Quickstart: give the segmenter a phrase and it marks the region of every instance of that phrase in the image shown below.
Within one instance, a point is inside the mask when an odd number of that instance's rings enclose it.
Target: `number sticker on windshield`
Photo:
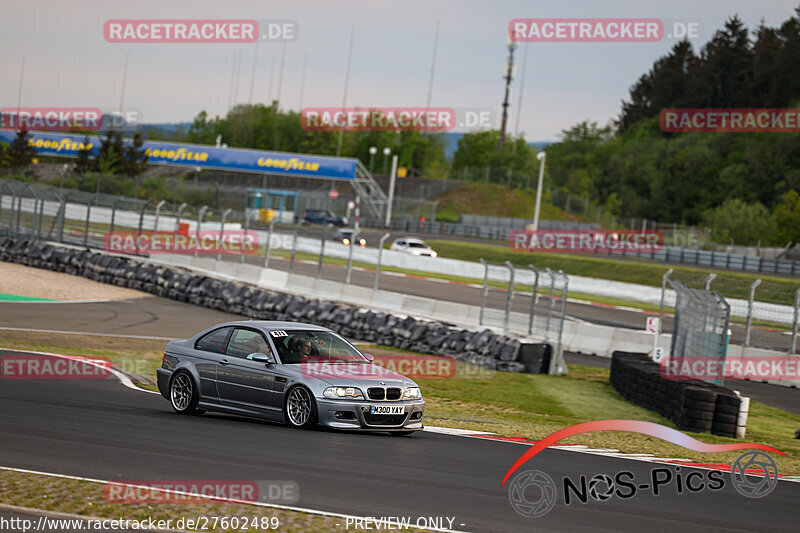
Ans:
[[[286,337],[289,335],[284,331],[272,331],[271,334],[274,337]]]

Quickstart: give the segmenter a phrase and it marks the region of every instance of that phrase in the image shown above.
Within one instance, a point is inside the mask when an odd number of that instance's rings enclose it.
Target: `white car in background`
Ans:
[[[437,257],[437,252],[430,248],[422,239],[410,238],[404,238],[396,239],[392,244],[390,249],[394,251],[399,251],[418,256],[422,256]]]

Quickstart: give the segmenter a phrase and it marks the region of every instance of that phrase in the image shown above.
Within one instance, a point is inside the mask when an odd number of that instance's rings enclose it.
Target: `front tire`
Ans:
[[[178,371],[172,377],[169,388],[170,394],[170,402],[175,412],[182,415],[191,415],[198,413],[197,406],[199,399],[198,391],[193,379],[189,373],[185,371]]]
[[[302,429],[307,429],[317,424],[317,410],[316,403],[312,394],[306,387],[298,386],[291,389],[287,394],[286,400],[284,404],[284,414],[286,422],[293,428]]]

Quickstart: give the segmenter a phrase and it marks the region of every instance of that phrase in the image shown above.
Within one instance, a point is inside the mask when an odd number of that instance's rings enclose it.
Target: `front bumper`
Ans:
[[[365,401],[339,400],[324,398],[316,398],[319,424],[337,429],[372,431],[404,431],[423,430],[425,400],[389,401]],[[370,415],[370,405],[401,405],[405,407],[403,415]]]

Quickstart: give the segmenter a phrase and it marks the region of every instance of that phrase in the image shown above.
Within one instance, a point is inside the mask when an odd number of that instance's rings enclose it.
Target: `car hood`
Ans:
[[[346,364],[325,362],[310,362],[297,365],[299,372],[307,379],[317,379],[334,386],[356,386],[361,387],[380,386],[382,381],[384,386],[417,386],[412,380],[398,373],[375,364],[367,363],[350,363]]]

